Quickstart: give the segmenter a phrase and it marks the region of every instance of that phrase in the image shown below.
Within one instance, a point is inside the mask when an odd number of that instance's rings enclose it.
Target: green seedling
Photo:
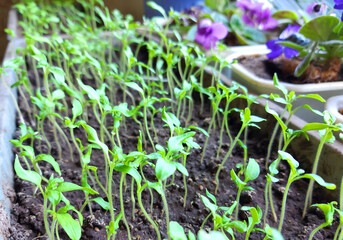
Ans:
[[[214,126],[215,124],[216,116],[219,110],[219,105],[221,101],[225,98],[225,92],[220,91],[215,88],[215,87],[212,86],[207,89],[209,94],[209,98],[212,104],[212,114],[210,123],[207,131],[209,136],[206,139],[203,148],[202,156],[200,162],[202,165],[205,156],[207,144],[210,136],[211,134],[212,128],[216,128]]]
[[[275,140],[276,135],[280,126],[283,125],[287,127],[291,118],[294,113],[300,109],[307,109],[318,115],[322,116],[321,112],[312,108],[312,107],[306,104],[298,107],[294,108],[294,103],[299,99],[303,98],[307,98],[320,101],[321,102],[326,102],[320,95],[316,94],[296,95],[294,91],[288,91],[286,87],[279,83],[279,80],[276,74],[274,74],[273,79],[275,87],[280,90],[283,95],[275,94],[270,94],[270,96],[266,96],[264,97],[269,98],[276,102],[285,106],[282,113],[277,121],[271,136],[268,146],[265,167],[268,171],[268,166],[272,149],[273,144]],[[281,133],[279,139],[279,145],[278,150],[281,150],[283,141],[282,136],[283,133]],[[286,113],[288,114],[286,119],[284,123],[282,120],[285,116]],[[273,114],[274,118],[276,116]]]
[[[72,149],[67,137],[64,132],[60,126],[56,121],[56,117],[63,121],[63,118],[54,110],[59,109],[63,109],[63,105],[58,101],[64,98],[65,96],[64,92],[60,89],[54,90],[51,94],[51,96],[47,98],[42,95],[38,88],[36,96],[31,96],[32,103],[36,105],[40,109],[39,115],[36,116],[38,121],[38,131],[42,134],[45,139],[49,149],[49,154],[51,151],[51,145],[47,138],[45,134],[44,126],[44,122],[47,117],[53,125],[53,132],[55,141],[58,151],[59,155],[59,159],[62,159],[62,151],[61,146],[58,139],[57,130],[66,142],[70,152],[70,157],[72,161],[73,159]]]
[[[79,190],[86,191],[92,194],[99,194],[90,188],[85,188],[69,182],[64,182],[63,178],[56,178],[52,175],[48,180],[42,175],[37,167],[38,161],[46,161],[51,164],[56,172],[61,176],[59,166],[51,156],[41,154],[34,158],[33,152],[28,147],[27,155],[33,159],[33,165],[36,166],[35,171],[27,170],[23,169],[19,161],[18,155],[15,160],[14,168],[19,178],[34,183],[42,193],[44,201],[43,206],[44,222],[47,238],[54,240],[56,235],[59,240],[58,227],[58,223],[72,240],[77,240],[81,238],[81,229],[83,218],[80,212],[76,210],[76,208],[71,205],[68,199],[64,197],[63,192]],[[71,210],[78,214],[78,221],[73,218],[68,212]],[[50,225],[48,218],[48,214],[52,214],[52,222]],[[47,186],[43,188],[42,184],[42,180],[47,182]],[[62,207],[59,205],[62,201],[66,205]]]
[[[180,157],[184,154],[189,154],[184,152],[183,142],[184,144],[187,140],[195,135],[195,132],[188,132],[181,135],[174,136],[169,139],[167,143],[167,147],[166,151],[161,145],[156,145],[157,150],[160,155],[157,159],[155,167],[155,175],[158,180],[158,183],[165,186],[166,181],[170,176],[174,175],[176,169],[184,175],[188,176],[188,172],[184,165],[176,161]],[[167,200],[164,192],[164,188],[162,188],[163,192],[161,196],[163,201],[166,218],[168,236],[170,236],[169,221],[169,214]]]
[[[312,240],[316,232],[328,226],[332,225],[333,221],[334,213],[335,213],[335,209],[334,205],[337,205],[337,202],[334,201],[328,204],[313,204],[312,207],[317,207],[323,211],[325,218],[325,222],[323,223],[312,231],[309,237],[309,240]]]
[[[174,134],[179,135],[181,135],[192,130],[197,130],[204,134],[206,136],[208,136],[207,132],[203,129],[198,127],[193,126],[189,126],[185,128],[181,127],[181,124],[178,118],[172,113],[166,111],[165,106],[162,110],[162,119],[168,126],[170,130],[171,136],[171,138]],[[191,149],[199,149],[200,147],[197,143],[193,141],[193,138],[187,138],[185,142],[186,147],[184,152],[182,153],[183,161],[183,166],[186,167],[186,161]],[[183,181],[185,190],[184,199],[184,206],[185,208],[187,197],[187,190],[186,175],[183,175]]]
[[[272,183],[277,181],[279,180],[273,176],[279,172],[277,171],[279,164],[280,160],[281,162],[280,154],[277,159],[274,161],[273,166],[269,166],[269,170],[270,174],[267,175],[267,182],[265,188],[265,203],[266,208],[264,218],[264,225],[266,222],[266,218],[268,210],[269,202],[271,209],[272,213],[275,223],[277,220],[276,212],[275,212],[273,199],[272,192]],[[283,144],[282,151],[286,151],[287,148],[292,141],[297,137],[301,135],[304,135],[308,140],[308,136],[305,131],[301,130],[295,130],[295,131],[287,127],[287,126],[282,120],[279,116],[274,110],[270,109],[268,104],[266,104],[265,109],[268,113],[274,116],[278,123],[278,126],[281,126],[282,131],[280,136],[282,136]]]
[[[235,183],[238,188],[238,191],[236,199],[237,205],[235,211],[235,220],[238,220],[238,214],[239,208],[240,196],[242,191],[250,191],[254,190],[252,187],[246,186],[248,182],[257,179],[260,173],[260,169],[258,163],[252,158],[250,158],[247,167],[243,170],[244,174],[244,181],[243,181],[238,177],[233,169],[232,168],[230,172],[231,178]]]
[[[219,174],[225,163],[230,156],[240,137],[246,127],[249,126],[257,127],[258,129],[258,125],[256,125],[256,123],[264,121],[265,119],[252,115],[249,108],[245,108],[244,111],[242,111],[240,115],[242,123],[242,125],[234,140],[230,146],[230,147],[222,162],[219,166],[218,170],[217,170],[215,178],[216,182],[215,194],[217,194],[217,192],[219,185]]]
[[[271,239],[274,240],[284,240],[283,236],[282,235],[277,229],[273,228],[272,228],[267,224],[264,230],[264,231],[266,235],[264,239],[263,240]]]
[[[247,225],[245,221],[232,220],[231,217],[234,210],[238,204],[236,200],[230,207],[226,207],[222,206],[221,207],[217,206],[217,202],[215,196],[209,193],[206,188],[206,197],[202,195],[201,194],[201,198],[205,206],[211,211],[209,215],[205,218],[201,226],[202,230],[204,226],[209,217],[213,216],[212,217],[214,225],[214,230],[220,230],[224,233],[224,230],[229,233],[233,240],[234,238],[235,240],[234,231],[235,230],[241,233],[247,231]],[[221,211],[224,211],[223,215],[219,215]]]
[[[228,87],[222,84],[218,84],[218,86],[225,94],[225,105],[224,109],[220,108],[219,107],[219,111],[223,114],[223,117],[221,123],[220,131],[219,144],[216,156],[218,160],[222,147],[223,138],[224,132],[224,127],[225,129],[227,134],[230,140],[230,143],[232,143],[233,139],[230,132],[228,121],[228,115],[233,111],[237,112],[240,110],[236,108],[230,108],[230,106],[231,102],[240,97],[241,97],[241,95],[235,92],[241,87],[238,83],[234,82],[233,82],[231,87]]]
[[[241,210],[250,212],[251,216],[248,217],[248,224],[246,233],[245,238],[245,240],[249,240],[250,235],[252,231],[261,230],[257,228],[254,228],[255,225],[260,223],[261,221],[262,215],[262,211],[258,205],[255,209],[255,207],[242,206]]]
[[[302,129],[304,131],[309,131],[316,130],[319,132],[320,140],[317,150],[313,165],[312,172],[312,174],[317,174],[317,170],[321,154],[325,143],[332,143],[335,141],[335,137],[333,134],[334,131],[343,131],[343,125],[339,123],[335,125],[335,117],[327,111],[324,111],[323,116],[323,123],[309,123],[305,125]],[[303,217],[305,216],[308,206],[310,206],[312,201],[312,194],[313,190],[314,180],[311,179],[309,185],[306,195],[305,204],[303,212]]]
[[[279,154],[282,160],[286,160],[290,167],[290,174],[288,178],[283,197],[282,203],[282,207],[280,216],[280,220],[278,228],[278,231],[282,232],[282,227],[284,219],[285,214],[286,204],[288,192],[292,183],[297,180],[302,179],[309,179],[316,182],[320,185],[327,188],[328,189],[333,190],[336,188],[335,184],[330,183],[326,183],[321,177],[315,174],[306,174],[304,170],[300,169],[298,169],[299,165],[298,161],[295,160],[289,153],[281,151],[279,151]]]

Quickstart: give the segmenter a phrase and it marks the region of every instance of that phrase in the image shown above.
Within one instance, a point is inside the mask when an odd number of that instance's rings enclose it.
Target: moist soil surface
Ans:
[[[255,75],[261,78],[268,79],[272,80],[274,73],[276,73],[280,81],[295,84],[314,83],[325,82],[325,80],[320,79],[312,80],[308,81],[308,80],[301,76],[296,78],[292,73],[284,72],[282,69],[282,65],[284,64],[285,58],[281,57],[274,59],[269,59],[264,55],[252,55],[250,56],[243,56],[238,58],[237,61],[250,71],[254,72]],[[343,68],[342,66],[338,76],[337,81],[343,81]]]
[[[217,168],[223,159],[230,146],[228,137],[224,137],[224,143],[218,160],[216,156],[219,143],[219,131],[218,126],[211,134],[206,151],[204,162],[200,163],[202,149],[192,149],[187,159],[186,167],[189,173],[187,180],[188,193],[185,206],[183,206],[185,189],[183,183],[182,175],[176,171],[174,182],[166,188],[166,193],[171,221],[176,221],[182,225],[186,231],[198,232],[203,221],[210,212],[204,205],[201,199],[201,195],[206,196],[206,189],[213,194],[215,187],[214,181]],[[43,200],[41,194],[34,194],[34,189],[32,184],[15,177],[15,193],[12,204],[11,227],[9,231],[8,239],[14,240],[27,239],[46,239],[43,220]],[[311,208],[303,221],[301,216],[308,183],[304,181],[299,181],[292,184],[287,200],[287,208],[282,233],[286,239],[307,239],[312,230],[325,221],[324,215],[318,208]],[[260,164],[261,174],[256,180],[248,183],[256,190],[243,192],[240,201],[240,205],[260,207],[264,213],[264,192],[265,180],[264,159],[268,142],[268,136],[262,135],[258,129],[249,128],[249,133],[247,142],[249,157],[254,158]],[[132,239],[157,239],[154,229],[144,216],[137,203],[131,200],[131,177],[127,175],[124,196],[125,215],[129,224]],[[77,150],[73,149],[74,162],[71,161],[68,147],[62,138],[60,142],[63,150],[62,159],[58,159],[57,149],[50,124],[46,123],[44,127],[47,137],[52,144],[52,154],[60,165],[64,182],[71,182],[81,185],[81,168]],[[218,206],[230,206],[236,199],[237,187],[230,177],[230,170],[234,168],[237,173],[236,164],[243,163],[243,151],[238,145],[220,173],[220,186],[216,197]],[[82,228],[82,239],[106,239],[106,226],[110,220],[110,213],[93,202],[91,213],[88,206],[83,210],[84,222]],[[143,193],[143,203],[148,212],[159,225],[162,238],[167,238],[166,221],[161,197],[153,190],[153,200],[149,192],[146,188]],[[137,145],[139,133],[139,127],[131,118],[127,118],[120,130],[123,152],[127,154],[132,151],[137,151]],[[280,216],[281,202],[289,171],[288,165],[281,163],[280,172],[277,177],[281,180],[273,185],[274,197],[277,215]],[[205,104],[203,115],[201,111],[199,98],[195,96],[195,109],[190,124],[204,129],[208,128],[211,115],[209,102]],[[156,128],[158,143],[165,146],[170,134],[169,129],[161,119],[161,114],[156,114],[154,122]],[[105,183],[104,170],[104,158],[102,152],[93,149],[90,165],[98,167],[98,174],[101,181]],[[82,206],[84,199],[84,194],[81,190],[64,194],[78,210]],[[117,215],[120,211],[119,188],[120,172],[114,172],[114,203]],[[315,239],[332,239],[338,224],[336,218],[334,225],[321,230],[315,235]],[[237,114],[230,117],[230,128],[234,137],[240,128],[240,120]],[[121,220],[116,239],[121,240],[128,239],[126,228]],[[147,165],[142,170],[149,181],[156,181],[153,168]],[[315,190],[313,203],[329,202],[320,190]],[[207,137],[197,130],[193,140],[202,147]],[[55,173],[50,164],[40,164],[43,174],[47,177]],[[35,153],[47,153],[47,144],[42,140],[42,147],[35,141]],[[76,128],[74,136],[81,139],[83,143],[87,145],[86,133]],[[99,125],[90,110],[88,124],[99,130]],[[251,234],[250,239],[263,239],[264,235],[256,231]],[[24,106],[23,101],[19,100],[20,106],[28,124],[28,113]],[[239,220],[248,220],[249,212],[240,211]],[[268,224],[277,229],[278,224],[273,221],[269,210]],[[214,228],[210,217],[203,227],[208,230]],[[149,143],[144,150],[148,153],[154,152]],[[245,234],[235,232],[237,239],[244,239]],[[60,228],[60,239],[69,239]],[[106,198],[99,187],[91,186],[98,191],[102,197]],[[17,139],[20,135],[19,128],[16,134]],[[92,83],[88,80],[84,80],[87,85]],[[118,90],[118,99],[121,99],[121,94]],[[152,200],[152,213],[149,207]],[[70,130],[64,129],[67,135]],[[70,99],[66,99],[70,107]],[[167,185],[172,181],[169,177]],[[13,151],[18,154],[18,148]],[[256,226],[262,228],[262,223]]]

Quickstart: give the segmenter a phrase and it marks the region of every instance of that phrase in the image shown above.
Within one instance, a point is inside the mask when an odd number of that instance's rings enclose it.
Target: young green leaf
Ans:
[[[51,155],[41,154],[37,156],[36,157],[34,162],[43,161],[45,161],[51,164],[56,172],[61,176],[61,171],[59,165]]]
[[[172,175],[173,175],[176,170],[176,166],[174,164],[166,162],[163,158],[158,158],[157,163],[156,161],[155,173],[158,180],[163,181],[165,180]]]
[[[180,224],[174,221],[171,221],[170,224],[170,236],[172,240],[188,240],[183,228]]]
[[[14,168],[16,173],[18,177],[26,181],[32,182],[33,183],[38,186],[41,186],[41,182],[42,180],[41,176],[37,173],[33,171],[23,169],[19,161],[19,160],[18,156],[16,156],[14,164]]]
[[[58,222],[67,234],[72,240],[79,240],[81,237],[81,227],[79,222],[74,219],[73,219],[71,215],[67,213],[60,213],[56,215],[57,219]]]
[[[246,169],[244,173],[245,177],[245,182],[247,182],[253,180],[254,180],[259,176],[260,172],[260,168],[258,164],[255,160],[256,159],[250,158]]]

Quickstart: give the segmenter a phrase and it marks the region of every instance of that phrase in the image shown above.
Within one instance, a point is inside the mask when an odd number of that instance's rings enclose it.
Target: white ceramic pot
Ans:
[[[336,120],[336,123],[342,123],[343,125],[343,116],[341,112],[339,112],[343,110],[343,95],[339,95],[331,97],[327,100],[327,101],[325,106],[328,111],[335,116]]]
[[[233,80],[247,87],[249,91],[258,94],[280,93],[278,89],[273,84],[272,79],[265,79],[257,76],[242,65],[243,64],[235,63],[231,65],[231,69],[226,69],[225,74]],[[318,94],[326,100],[332,96],[338,95],[343,93],[343,80],[338,82],[315,83],[303,84],[281,83],[290,91],[294,91],[297,95],[306,94]],[[263,45],[259,45],[257,46],[250,46],[234,49],[227,58],[227,60],[231,61],[240,57],[259,54],[265,54],[270,51]],[[301,98],[296,101],[295,106],[296,107],[306,104],[317,110],[324,111],[325,107],[325,103],[307,98]],[[301,109],[295,114],[298,116],[308,122],[322,122],[322,117],[317,115],[306,109]]]

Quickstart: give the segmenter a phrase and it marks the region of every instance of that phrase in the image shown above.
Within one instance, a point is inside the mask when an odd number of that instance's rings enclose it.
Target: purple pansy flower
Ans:
[[[271,50],[271,52],[267,54],[268,59],[273,59],[279,57],[283,52],[285,56],[287,58],[292,58],[298,55],[299,53],[298,51],[288,47],[278,44],[278,42],[284,40],[294,33],[298,32],[300,28],[300,26],[294,25],[288,25],[286,29],[281,33],[278,39],[271,40],[266,43],[267,48]]]
[[[324,11],[327,7],[327,5],[323,2],[313,2],[313,3],[309,5],[306,9],[306,10],[309,14],[316,13],[320,13],[324,12]]]
[[[343,10],[343,0],[334,0],[335,3],[334,8],[335,9],[339,10]],[[343,21],[343,14],[342,12],[341,21]]]
[[[271,12],[270,8],[266,8],[263,3],[259,2],[252,2],[249,0],[241,0],[237,1],[236,6],[241,8],[244,12],[244,13],[242,17],[243,22],[248,25],[253,27],[260,28],[263,30],[269,30],[274,29],[277,25],[277,20],[273,19],[271,16]]]
[[[204,18],[206,19],[203,19],[199,22],[197,31],[195,37],[195,41],[200,44],[206,49],[209,50],[210,48],[215,46],[218,41],[224,38],[225,38],[228,33],[228,29],[227,28],[223,23],[219,22],[215,22],[213,23],[210,19]]]

